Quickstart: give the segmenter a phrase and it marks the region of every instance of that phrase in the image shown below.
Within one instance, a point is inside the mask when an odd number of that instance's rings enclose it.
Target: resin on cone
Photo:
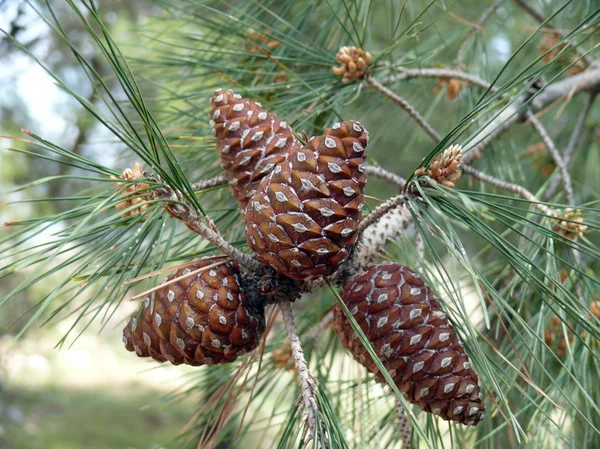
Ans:
[[[370,268],[346,285],[342,294],[342,299],[368,339],[377,355],[406,399],[427,412],[431,412],[445,419],[469,425],[477,425],[484,417],[484,408],[477,375],[472,368],[457,334],[446,317],[435,294],[414,271],[407,267],[392,263],[384,263]],[[343,345],[353,354],[354,358],[376,376],[378,380],[385,382],[375,363],[359,339],[340,306],[336,304],[334,326]]]
[[[240,211],[244,211],[249,200],[258,188],[262,179],[271,172],[277,163],[282,162],[285,158],[285,154],[293,148],[300,147],[286,122],[279,120],[276,115],[265,111],[260,103],[244,98],[230,90],[217,89],[211,99],[210,123],[216,138],[216,145],[219,152],[224,169],[234,196],[239,201]]]
[[[261,305],[251,304],[241,286],[241,276],[237,265],[230,262],[210,268],[197,274],[188,274],[223,259],[202,259],[184,268],[178,270],[176,274],[168,277],[165,282],[183,276],[181,280],[165,286],[157,291],[152,302],[149,296],[145,298],[141,314],[137,313],[132,316],[123,331],[123,340],[127,350],[135,352],[140,357],[150,357],[161,362],[168,361],[174,364],[202,365],[206,364],[211,365],[227,363],[256,348],[264,327],[264,311]]]
[[[361,124],[355,121],[345,121],[327,129],[324,135],[311,138],[305,147],[294,147],[286,156],[286,160],[278,164],[270,175],[264,179],[248,205],[245,216],[246,224],[246,239],[250,247],[257,255],[259,261],[294,279],[307,279],[330,275],[345,261],[356,239],[356,233],[362,213],[366,180],[364,173],[368,133]]]

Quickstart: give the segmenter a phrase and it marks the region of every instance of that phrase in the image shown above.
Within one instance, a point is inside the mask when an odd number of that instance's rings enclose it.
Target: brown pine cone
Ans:
[[[348,257],[349,251],[354,243],[363,205],[366,180],[364,164],[368,133],[359,122],[347,121],[327,129],[324,135],[311,138],[305,147],[293,147],[285,161],[277,165],[273,172],[261,182],[259,189],[252,198],[246,211],[246,240],[261,262],[294,279],[306,279],[330,275]]]
[[[258,188],[262,179],[272,171],[276,164],[283,161],[286,153],[292,149],[301,147],[295,138],[286,122],[280,121],[275,114],[266,112],[260,103],[244,98],[230,90],[217,89],[211,99],[210,123],[216,138],[216,145],[221,157],[221,161],[234,196],[239,202],[240,211],[244,211],[249,200]]]
[[[152,307],[150,298],[146,297],[141,316],[137,313],[131,317],[123,331],[123,340],[127,350],[136,352],[139,357],[150,357],[161,362],[168,361],[176,365],[185,364],[196,366],[205,364],[212,365],[231,362],[239,356],[256,348],[264,328],[264,312],[262,304],[251,304],[241,286],[241,275],[236,264],[230,262],[199,273],[185,277],[156,291]],[[212,264],[219,259],[201,259],[167,278],[166,282]]]
[[[473,370],[457,334],[447,319],[434,293],[411,268],[392,263],[384,263],[372,267],[345,286],[342,298],[396,384],[407,400],[415,404],[425,411],[439,415],[444,419],[476,426],[485,415],[477,375]],[[374,362],[354,331],[340,306],[336,305],[334,312],[334,327],[343,345],[351,352],[355,359],[373,373],[379,381],[385,381]]]

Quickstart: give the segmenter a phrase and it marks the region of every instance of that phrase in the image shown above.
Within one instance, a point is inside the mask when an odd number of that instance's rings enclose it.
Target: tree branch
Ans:
[[[400,190],[403,189],[406,182],[406,179],[403,178],[389,171],[388,171],[377,165],[366,165],[365,175],[375,177],[382,180],[394,185],[398,187]]]
[[[486,174],[485,173],[467,165],[463,165],[462,168],[463,173],[465,173],[479,180],[490,184],[504,190],[510,191],[519,195],[525,199],[533,203],[535,207],[543,213],[549,216],[556,216],[557,212],[549,207],[541,203],[535,196],[535,195],[522,186],[506,182]]]
[[[203,237],[224,254],[236,261],[242,266],[249,270],[258,273],[265,271],[265,266],[260,263],[254,258],[240,251],[227,242],[219,232],[216,226],[208,216],[204,216],[187,201],[180,192],[174,190],[167,186],[150,189],[150,194],[157,199],[162,199],[167,201],[164,207],[169,214],[183,222],[189,229]],[[151,175],[145,174],[147,178],[153,179]]]
[[[567,200],[570,205],[574,205],[575,201],[574,198],[574,194],[572,186],[572,182],[565,163],[554,143],[541,123],[534,114],[529,111],[527,113],[527,119],[532,125],[535,130],[539,134],[551,155],[562,177]]]
[[[587,98],[582,109],[572,133],[567,146],[563,153],[564,164],[568,166],[570,160],[582,136],[584,126],[594,100],[596,96],[596,92],[592,92]],[[553,177],[550,185],[545,194],[544,198],[547,200],[553,196],[562,178],[560,171]]]
[[[470,139],[470,143],[463,148],[465,153],[463,162],[468,165],[479,152],[489,145],[489,143],[500,135],[516,122],[525,120],[528,111],[535,113],[561,98],[586,90],[595,90],[600,88],[600,68],[591,68],[583,72],[547,86],[532,98],[528,92],[522,95],[511,103],[481,131]]]
[[[362,237],[362,235],[367,227],[379,221],[386,213],[395,208],[407,202],[407,198],[405,194],[401,194],[388,200],[382,204],[374,210],[365,218],[360,222],[357,232],[359,236],[359,241]]]
[[[369,85],[388,98],[407,112],[413,119],[434,141],[439,142],[441,139],[440,135],[436,132],[412,105],[406,100],[393,92],[371,77],[367,77],[366,81]]]
[[[278,301],[287,334],[290,342],[292,355],[299,378],[304,402],[307,412],[308,430],[309,436],[307,443],[313,439],[315,434],[315,426],[318,409],[317,403],[315,399],[315,382],[308,369],[301,344],[299,340],[298,333],[295,324],[291,304],[289,301]]]
[[[486,90],[489,89],[493,92],[497,91],[497,88],[491,86],[491,84],[475,75],[469,74],[458,70],[433,68],[411,69],[400,67],[395,67],[395,69],[401,72],[401,74],[384,77],[379,80],[381,84],[386,85],[401,81],[407,80],[420,77],[442,79],[458,79],[472,84]]]

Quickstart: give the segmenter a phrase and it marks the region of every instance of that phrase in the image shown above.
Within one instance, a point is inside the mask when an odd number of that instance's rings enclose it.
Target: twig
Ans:
[[[457,53],[456,57],[454,61],[454,65],[458,65],[460,62],[470,39],[473,36],[480,30],[483,24],[496,10],[504,0],[497,0],[485,10],[478,20],[477,22],[477,26],[473,26],[469,31],[469,32],[462,42]]]
[[[371,77],[366,78],[367,83],[379,92],[391,100],[396,104],[406,111],[413,120],[435,141],[437,142],[441,141],[441,137],[410,103],[405,99],[396,94]]]
[[[401,194],[388,200],[379,206],[375,209],[364,219],[360,223],[357,231],[360,239],[362,239],[362,235],[367,227],[375,223],[381,219],[386,213],[395,208],[407,202],[407,198],[405,194]]]
[[[528,111],[535,113],[561,98],[570,95],[583,91],[600,89],[600,68],[591,68],[583,72],[547,86],[533,98],[527,92],[513,101],[481,131],[470,139],[470,143],[463,148],[465,152],[463,162],[468,165],[479,152],[483,150],[487,145],[515,123],[525,120]],[[528,102],[528,109],[523,106]]]
[[[490,184],[502,189],[516,193],[525,199],[533,203],[535,207],[547,216],[556,216],[557,212],[551,208],[541,203],[535,196],[535,195],[522,186],[506,182],[486,174],[485,173],[467,165],[463,165],[462,170],[465,173],[479,180]]]
[[[583,129],[587,118],[591,109],[591,107],[596,96],[596,92],[593,92],[587,97],[567,145],[563,153],[564,164],[568,166],[570,160],[582,135]],[[546,191],[544,198],[547,200],[551,198],[555,193],[562,178],[560,171],[556,176],[553,177],[549,187]]]
[[[308,438],[307,443],[313,439],[315,435],[315,426],[318,409],[317,403],[315,399],[315,385],[314,380],[308,369],[301,344],[299,340],[298,333],[295,324],[290,301],[278,301],[287,334],[290,341],[292,355],[299,378],[304,402],[307,410],[308,432]]]
[[[226,184],[229,183],[225,175],[220,175],[209,179],[200,181],[191,185],[193,191],[199,191]]]
[[[491,86],[491,84],[475,75],[469,74],[458,70],[434,68],[412,69],[401,67],[396,67],[394,68],[402,73],[386,77],[379,79],[380,83],[384,85],[420,77],[443,79],[458,79],[472,84],[486,90],[490,89],[493,93],[499,89]]]
[[[528,4],[526,0],[513,0],[518,6],[530,15],[536,20],[541,23],[545,23],[545,26],[553,29],[554,33],[565,39],[569,34],[559,29],[554,28],[547,20],[542,13],[535,9],[532,5]],[[585,54],[586,52],[568,41],[567,40],[566,44],[571,47],[580,55],[582,60],[589,66],[593,61]]]
[[[387,182],[393,184],[399,188],[400,190],[403,189],[407,180],[377,165],[367,165],[366,167],[365,174],[368,176],[375,177]]]
[[[402,444],[401,449],[410,449],[411,444],[410,422],[405,414],[404,405],[403,407],[402,403],[399,398],[396,398],[396,404],[395,408],[397,419],[398,417],[399,431],[400,435]]]
[[[538,134],[539,134],[551,155],[562,177],[567,200],[570,205],[574,205],[575,201],[571,178],[569,174],[565,163],[554,143],[541,123],[534,114],[528,111],[526,117]]]
[[[204,216],[185,199],[181,193],[172,189],[168,186],[149,190],[155,198],[166,200],[165,209],[170,215],[182,221],[189,229],[203,237],[224,254],[236,261],[242,266],[254,272],[260,273],[264,271],[265,267],[254,258],[241,252],[225,240],[212,221],[208,216]],[[151,175],[145,173],[145,177],[152,179]]]

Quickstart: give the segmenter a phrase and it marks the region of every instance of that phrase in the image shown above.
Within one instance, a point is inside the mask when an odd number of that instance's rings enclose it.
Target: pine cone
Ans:
[[[300,148],[300,144],[296,140],[286,122],[280,121],[275,114],[266,112],[260,103],[244,98],[230,90],[217,89],[211,100],[210,122],[216,139],[216,144],[221,156],[221,160],[234,196],[239,201],[240,211],[244,211],[249,200],[257,189],[262,179],[271,172],[277,163],[282,162],[285,158],[285,154],[293,148]]]
[[[261,304],[251,304],[241,286],[241,275],[236,264],[231,262],[185,277],[156,291],[152,307],[150,298],[146,297],[140,319],[138,313],[131,317],[123,331],[123,340],[127,350],[136,352],[139,357],[150,357],[161,362],[168,361],[176,365],[184,363],[195,366],[207,364],[212,365],[231,362],[239,356],[256,348],[264,328],[264,311]],[[216,259],[202,259],[166,278],[166,282],[214,263]]]
[[[407,400],[415,404],[425,411],[439,415],[444,419],[476,426],[484,416],[484,407],[476,373],[472,369],[459,337],[447,319],[434,292],[420,279],[419,275],[409,268],[393,263],[385,263],[371,267],[345,286],[342,298],[396,384]],[[343,345],[353,354],[354,358],[383,382],[383,377],[346,318],[340,306],[336,304],[334,327]]]
[[[366,178],[363,172],[368,133],[359,122],[347,121],[327,129],[324,135],[311,138],[304,148],[294,147],[287,156],[286,161],[278,164],[272,173],[262,181],[259,189],[252,198],[246,211],[246,239],[250,247],[257,255],[259,261],[294,279],[306,279],[330,275],[348,257],[349,251],[354,243],[363,205]]]
[[[459,145],[452,145],[446,149],[434,159],[430,166],[427,170],[423,167],[415,171],[415,176],[420,176],[425,174],[437,183],[449,187],[454,187],[456,182],[460,179],[461,175],[462,153],[462,147]]]

